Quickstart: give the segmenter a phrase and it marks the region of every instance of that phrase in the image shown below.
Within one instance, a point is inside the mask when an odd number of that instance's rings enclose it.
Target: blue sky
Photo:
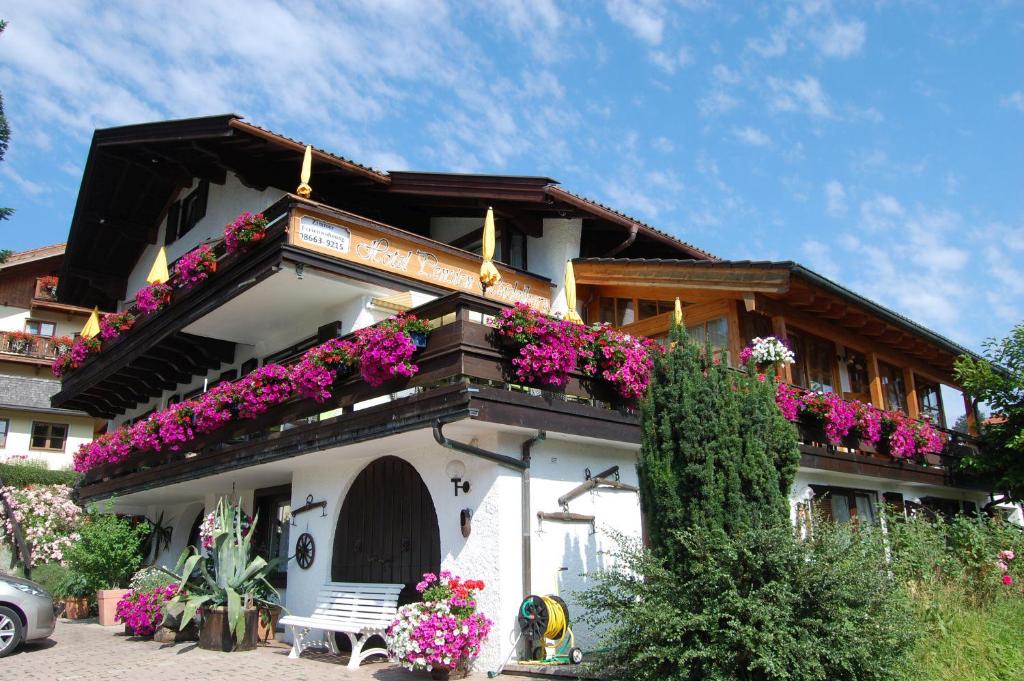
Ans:
[[[4,9],[10,26],[0,40],[0,86],[14,135],[6,162],[0,165],[0,204],[18,208],[13,220],[0,224],[0,247],[22,249],[65,239],[92,130],[97,127],[228,112],[382,169],[415,169],[549,175],[568,188],[601,200],[726,258],[794,259],[975,348],[987,336],[1001,336],[1024,317],[1024,12],[1021,3],[924,2],[733,4],[688,0],[526,1],[453,2],[402,0],[318,4],[301,2],[49,3],[25,1]]]

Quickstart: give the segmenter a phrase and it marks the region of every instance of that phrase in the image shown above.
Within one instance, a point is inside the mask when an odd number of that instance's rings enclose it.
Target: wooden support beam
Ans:
[[[908,412],[908,416],[914,419],[919,418],[920,412],[913,369],[909,368],[903,368]]]
[[[878,366],[878,356],[873,352],[868,352],[866,355],[871,401],[872,404],[881,409],[885,409],[885,398],[880,374]]]
[[[773,332],[776,338],[788,344],[788,336],[785,318],[781,316],[771,316]],[[791,365],[783,363],[781,366],[782,380],[790,385],[793,381]]]
[[[739,358],[743,345],[741,330],[738,311],[738,301],[729,301],[726,318],[727,322],[727,333],[729,357],[729,366],[739,367]]]
[[[970,396],[963,392],[963,397],[967,422],[968,432],[972,435],[977,436],[981,433],[978,426],[977,411],[974,402]]]
[[[743,292],[743,300],[746,313],[747,312],[755,312],[757,308],[756,305],[756,294],[753,292]]]

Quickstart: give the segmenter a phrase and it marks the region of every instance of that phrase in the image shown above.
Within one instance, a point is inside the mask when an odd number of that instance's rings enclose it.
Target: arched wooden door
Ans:
[[[334,542],[331,571],[331,580],[344,582],[397,583],[405,584],[400,603],[416,601],[415,585],[425,572],[438,572],[440,568],[440,544],[437,517],[429,490],[415,469],[402,459],[388,456],[375,460],[357,476],[342,505]]]

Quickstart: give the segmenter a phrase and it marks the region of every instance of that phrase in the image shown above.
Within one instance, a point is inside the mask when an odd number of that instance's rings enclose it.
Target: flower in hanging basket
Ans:
[[[239,398],[238,414],[240,418],[252,419],[265,412],[271,407],[284,402],[294,394],[294,385],[290,378],[288,369],[282,365],[268,364],[256,370],[237,382],[236,387],[238,391]]]
[[[193,412],[193,426],[195,431],[199,433],[210,433],[220,428],[237,416],[239,405],[241,399],[235,382],[225,381],[213,387],[194,401]]]
[[[27,332],[21,331],[12,331],[6,333],[8,342],[8,349],[12,352],[22,354],[27,353],[31,346],[35,336]]]
[[[172,279],[176,286],[187,289],[205,280],[217,270],[217,261],[214,252],[208,245],[204,244],[182,256],[174,265]]]
[[[119,336],[125,332],[131,329],[137,318],[129,311],[125,311],[120,313],[109,313],[103,316],[100,321],[100,330],[99,335],[102,340],[110,340]]]
[[[331,387],[340,375],[347,375],[357,360],[359,349],[353,341],[337,339],[332,339],[307,351],[300,362],[290,369],[291,378],[299,395],[305,398],[310,398],[322,403],[331,397]]]
[[[58,336],[51,339],[52,346],[56,353],[60,354],[69,351],[73,345],[74,339],[68,336]]]
[[[355,343],[359,350],[358,360],[361,377],[370,385],[376,387],[393,378],[401,376],[410,377],[418,373],[418,367],[410,361],[417,350],[409,336],[395,325],[382,323],[375,326],[366,327],[355,332]]]
[[[653,365],[652,352],[662,351],[662,347],[650,338],[630,335],[615,330],[609,325],[603,324],[592,327],[582,340],[591,345],[582,352],[580,360],[584,363],[584,372],[592,375],[594,370],[588,368],[592,357],[601,378],[613,385],[620,396],[628,400],[637,401],[645,395]]]
[[[170,302],[172,294],[172,287],[166,283],[156,283],[144,287],[136,293],[135,307],[141,314],[151,314],[163,308]]]
[[[71,371],[80,368],[90,356],[99,352],[103,342],[97,337],[87,339],[79,336],[73,342],[68,350],[59,354],[55,359],[52,365],[52,371],[56,377],[62,377]]]
[[[39,285],[42,293],[47,297],[52,299],[56,299],[57,291],[59,281],[58,276],[48,275],[39,278]]]
[[[795,354],[784,342],[772,336],[763,338],[757,337],[753,338],[750,345],[741,350],[739,357],[740,364],[746,365],[751,359],[757,367],[780,364],[792,364],[795,360]]]
[[[224,234],[226,250],[229,254],[245,250],[266,237],[268,222],[262,213],[253,214],[246,211],[225,227]]]

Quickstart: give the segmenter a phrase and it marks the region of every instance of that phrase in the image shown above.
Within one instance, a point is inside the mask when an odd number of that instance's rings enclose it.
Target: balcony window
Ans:
[[[638,300],[637,312],[639,320],[643,320],[673,311],[674,309],[674,301],[642,300]]]
[[[56,327],[55,323],[47,321],[30,319],[25,321],[25,331],[33,335],[47,338],[55,336]]]
[[[32,422],[30,449],[52,451],[64,451],[66,443],[68,431],[68,424],[41,422]]]
[[[634,301],[630,298],[617,298],[601,297],[599,301],[599,321],[605,323],[609,323],[617,327],[621,327],[632,323],[636,320],[634,310]]]
[[[850,392],[858,399],[865,401],[869,400],[870,390],[870,383],[867,366],[867,358],[861,353],[847,349],[846,351],[845,362],[850,384]]]
[[[795,354],[795,361],[791,368],[793,383],[799,386],[821,392],[837,392],[836,367],[836,350],[834,342],[801,332],[788,334],[790,346]]]
[[[876,518],[877,492],[869,491],[853,490],[844,488],[817,486],[812,486],[815,492],[815,504],[821,514],[831,520],[838,523],[849,523],[855,521],[873,523]]]
[[[7,436],[9,429],[10,424],[9,419],[0,419],[0,448],[5,448]]]
[[[917,382],[917,395],[919,406],[920,415],[931,420],[932,423],[941,427],[946,427],[945,419],[940,387],[937,383],[921,382]]]
[[[168,211],[165,236],[165,244],[169,244],[182,237],[196,225],[206,215],[209,191],[209,182],[204,180],[199,182],[198,186],[183,199],[172,204]]]
[[[882,385],[883,394],[885,402],[884,408],[891,411],[898,410],[907,413],[907,394],[902,370],[898,368],[883,362],[878,362],[879,375]]]
[[[717,317],[698,324],[687,326],[687,333],[691,341],[701,346],[707,341],[710,345],[714,356],[729,363],[728,342],[728,323],[726,317]]]

